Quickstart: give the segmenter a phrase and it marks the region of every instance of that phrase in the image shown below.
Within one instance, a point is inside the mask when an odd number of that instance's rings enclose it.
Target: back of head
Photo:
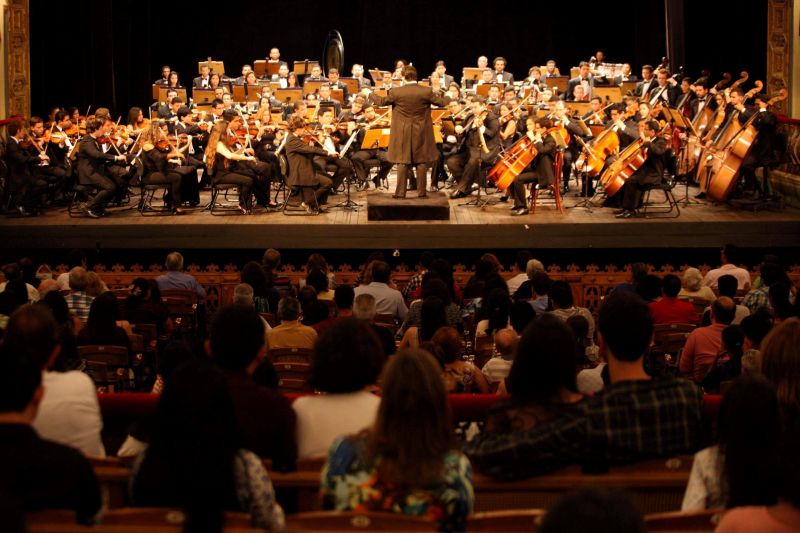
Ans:
[[[679,277],[673,274],[667,274],[662,281],[662,291],[664,296],[671,298],[677,297],[681,289],[681,281]]]
[[[781,280],[784,276],[784,272],[782,267],[780,264],[769,262],[771,263],[763,263],[760,268],[760,275],[763,285],[768,286]]]
[[[775,458],[781,431],[780,409],[775,391],[771,384],[763,378],[745,377],[736,380],[722,397],[718,418],[720,452],[724,455],[724,469],[728,490],[727,508],[748,505],[769,505],[775,503],[776,498],[774,484],[777,464]]]
[[[429,273],[430,275],[423,284],[422,289],[422,298],[425,299],[429,297],[435,297],[442,301],[445,306],[451,302],[450,291],[451,289],[438,276],[438,274],[433,273]]]
[[[277,250],[270,248],[265,251],[262,260],[262,265],[265,269],[270,270],[276,269],[280,266],[281,262],[281,255]]]
[[[178,252],[173,252],[168,254],[166,258],[165,265],[166,270],[171,271],[179,271],[183,269],[183,265],[184,261],[182,254]]]
[[[579,532],[588,531],[595,533],[644,533],[646,529],[640,512],[625,494],[618,490],[595,488],[586,488],[566,496],[559,500],[544,516],[539,531],[545,533]]]
[[[300,313],[300,301],[292,297],[284,297],[279,301],[278,308],[278,317],[283,321],[293,321],[298,320]]]
[[[547,295],[549,291],[552,282],[549,276],[545,272],[541,271],[535,271],[530,279],[533,292],[539,297]]]
[[[603,340],[613,356],[618,360],[631,362],[641,358],[647,349],[653,334],[653,322],[647,303],[636,294],[626,291],[615,291],[606,298],[600,308],[598,319],[598,328]]]
[[[736,305],[733,299],[722,296],[714,301],[712,305],[712,318],[713,322],[721,324],[728,325],[732,322],[735,317],[736,309]]]
[[[687,290],[691,292],[696,292],[701,289],[703,280],[703,276],[697,268],[691,267],[685,270],[683,277],[683,282]]]
[[[68,305],[63,295],[57,291],[50,291],[39,301],[48,307],[52,313],[56,323],[63,326],[71,322]]]
[[[725,296],[731,298],[735,298],[738,286],[738,281],[735,276],[728,274],[718,277],[718,286],[719,296]]]
[[[439,366],[431,355],[422,350],[398,352],[391,358],[384,374],[382,388],[382,398],[373,433],[373,453],[381,458],[380,472],[382,478],[396,485],[421,487],[440,479],[444,454],[454,447],[452,417]]]
[[[513,364],[506,382],[513,401],[523,404],[548,404],[563,388],[577,392],[575,359],[576,345],[572,331],[564,322],[551,315],[542,315],[532,322],[525,330],[519,340]]]
[[[425,251],[420,254],[419,264],[425,269],[428,270],[432,267],[431,266],[436,259],[435,254],[429,251]]]
[[[726,243],[723,248],[723,253],[728,263],[736,265],[740,262],[740,251],[738,246],[732,243]]]
[[[573,307],[573,296],[571,288],[568,282],[559,280],[552,283],[549,290],[548,295],[553,305],[560,309],[567,309]]]
[[[373,295],[364,293],[357,296],[354,300],[353,311],[354,317],[360,320],[369,321],[373,320],[376,313],[376,303]]]
[[[374,261],[372,264],[372,278],[374,282],[383,283],[388,283],[390,279],[391,271],[390,267],[387,262],[381,261]]]
[[[791,318],[779,324],[766,336],[761,345],[761,370],[764,376],[775,386],[779,400],[786,415],[796,417],[800,416],[800,318]]]
[[[772,328],[772,318],[768,311],[762,308],[757,312],[747,316],[742,319],[740,326],[745,336],[751,343],[754,349],[759,349],[763,340]]]
[[[376,382],[384,363],[383,349],[377,336],[369,325],[360,320],[345,318],[334,322],[329,328],[325,329],[316,342],[311,371],[310,383],[315,389],[330,393],[346,393],[359,391]]]
[[[233,304],[237,305],[252,306],[253,304],[254,291],[252,286],[247,283],[239,283],[234,289]]]
[[[102,332],[108,332],[116,328],[116,322],[119,318],[119,303],[114,293],[110,292],[106,292],[94,298],[91,305],[85,328],[95,334]]]
[[[213,317],[209,333],[209,345],[213,362],[223,368],[234,370],[241,370],[247,367],[256,357],[264,344],[264,324],[261,318],[252,306],[236,305],[222,306]]]
[[[48,307],[41,305],[26,304],[20,307],[10,316],[3,339],[3,347],[10,353],[30,361],[40,370],[44,368],[58,343],[58,327],[52,313]]]
[[[438,329],[430,339],[432,343],[436,346],[437,352],[437,356],[441,358],[442,364],[447,364],[455,362],[459,357],[463,348],[461,336],[455,328],[448,326]]]
[[[481,313],[488,321],[487,333],[491,333],[497,330],[507,327],[509,316],[509,311],[511,304],[507,290],[500,288],[495,288],[488,292],[481,305]]]
[[[520,334],[529,325],[531,321],[535,319],[536,315],[535,311],[528,301],[522,300],[518,300],[513,302],[512,303],[509,312],[509,320],[514,331]]]
[[[326,275],[322,270],[318,269],[314,269],[309,272],[307,276],[306,281],[307,286],[311,286],[315,290],[317,294],[324,292],[328,290],[328,279]]]
[[[437,330],[447,324],[447,320],[445,306],[441,299],[435,296],[431,296],[424,299],[422,303],[420,315],[420,325],[418,331],[419,340],[425,341],[430,340]]]
[[[267,292],[267,279],[260,265],[254,261],[250,261],[243,266],[241,273],[241,281],[251,286],[253,290],[254,295],[261,296],[266,296]]]
[[[352,309],[355,296],[353,287],[349,285],[344,284],[337,286],[334,292],[334,299],[337,309],[347,310]]]
[[[494,339],[495,347],[498,353],[503,356],[511,356],[515,352],[517,343],[519,338],[513,330],[507,328],[497,331],[494,335]]]
[[[647,264],[642,262],[637,262],[632,265],[631,270],[631,276],[634,283],[638,282],[645,278],[649,272],[649,268]]]
[[[646,301],[650,302],[655,300],[661,296],[662,292],[662,280],[656,274],[648,274],[636,283],[636,292]]]
[[[87,272],[84,267],[75,267],[70,270],[69,275],[69,286],[71,290],[76,291],[85,291],[88,283],[88,279]]]
[[[42,372],[42,362],[33,354],[29,353],[29,350],[20,347],[16,342],[12,345],[7,342],[0,344],[0,388],[3,392],[0,396],[0,413],[19,413],[25,411],[33,399],[36,391],[41,384]]]

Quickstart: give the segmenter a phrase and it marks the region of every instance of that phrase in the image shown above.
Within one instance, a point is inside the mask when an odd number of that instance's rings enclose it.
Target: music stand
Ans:
[[[373,91],[373,94],[380,97],[386,97],[388,94],[388,90],[386,89],[377,89]]]
[[[247,102],[259,102],[261,91],[261,84],[256,84],[254,85],[234,85],[232,97],[234,101],[238,103]]]
[[[462,75],[464,79],[477,83],[481,79],[484,68],[470,67],[464,67],[462,70]]]
[[[157,101],[159,96],[159,88],[162,86],[159,84],[153,84],[152,87],[152,98]]]
[[[683,128],[687,133],[687,135],[693,135],[699,138],[699,134],[694,127],[690,119],[681,112],[676,109],[667,107],[662,107],[660,115],[675,127]],[[676,199],[676,204],[683,202],[683,206],[687,207],[691,204],[703,204],[701,202],[691,199],[689,193],[689,184],[690,178],[688,174],[685,177],[685,195],[683,199],[679,200]],[[681,139],[681,144],[682,150],[686,150],[686,141]],[[707,173],[710,171],[707,167]]]
[[[284,104],[288,104],[303,100],[303,95],[302,88],[280,88],[275,90],[275,99],[279,101]]]
[[[638,82],[632,82],[622,82],[620,86],[621,92],[623,96],[630,94],[634,94]]]
[[[268,60],[266,63],[266,74],[271,77],[278,74],[280,66],[286,63],[279,60]]]
[[[225,72],[224,63],[223,61],[213,61],[209,58],[208,60],[198,61],[198,67],[197,71],[199,75],[201,67],[204,66],[210,66],[210,72],[219,74],[222,79]]]
[[[161,86],[160,85],[158,95],[158,102],[167,102],[167,95],[168,91],[173,90],[177,92],[177,96],[182,99],[184,103],[188,103],[187,91],[186,88],[169,88]]]
[[[557,93],[563,93],[567,91],[569,80],[568,76],[554,76],[545,79],[547,87],[555,88]]]
[[[263,78],[266,72],[266,66],[267,60],[255,60],[253,63],[253,70],[255,74],[258,78]]]
[[[501,96],[501,98],[507,84],[506,82],[496,83],[498,82],[494,82],[490,84],[482,84],[476,85],[475,90],[476,88],[476,94],[485,97],[487,97],[489,90],[492,86],[498,87]]]
[[[314,66],[319,66],[318,61],[306,60],[300,61],[294,61],[293,68],[293,72],[298,76],[304,76],[310,73]]]
[[[359,83],[358,79],[351,77],[340,77],[339,82],[343,84],[347,87],[349,95],[355,95],[359,93]]]
[[[608,102],[618,103],[622,102],[622,89],[618,86],[594,86],[592,93],[592,97],[600,97],[604,103],[610,103]]]
[[[215,93],[214,89],[209,89],[197,88],[192,90],[192,95],[193,101],[196,105],[209,104],[215,98],[214,93]]]
[[[368,71],[370,76],[372,79],[374,84],[377,85],[385,78],[391,78],[392,73],[388,71],[383,71],[379,69],[369,69]]]
[[[583,116],[591,110],[591,102],[575,101],[566,101],[567,106],[571,107],[579,116]]]
[[[318,94],[320,87],[324,84],[328,84],[328,81],[313,80],[309,80],[304,82],[302,88],[304,97],[310,94]]]
[[[390,128],[370,128],[365,131],[364,139],[362,140],[361,149],[364,150],[369,150],[383,148],[388,148],[390,137]]]

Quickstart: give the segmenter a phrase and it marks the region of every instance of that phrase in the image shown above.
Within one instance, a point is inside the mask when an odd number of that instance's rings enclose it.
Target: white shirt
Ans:
[[[40,298],[38,290],[31,285],[26,282],[26,288],[28,300],[30,302],[37,302]],[[2,282],[0,285],[0,292],[4,292],[7,284],[7,282]]]
[[[297,417],[297,433],[298,459],[326,457],[330,447],[335,439],[341,436],[357,434],[364,429],[373,427],[380,403],[380,397],[365,391],[358,391],[353,393],[337,394],[328,394],[317,396],[304,396],[297,399],[292,405]]]
[[[510,296],[514,294],[524,282],[528,280],[528,275],[524,272],[523,272],[506,281]]]
[[[406,318],[408,311],[405,301],[400,291],[391,288],[385,283],[373,282],[368,285],[356,287],[354,291],[356,297],[362,294],[371,294],[375,299],[376,309],[376,313],[381,314],[390,314],[402,320]]]
[[[604,388],[603,380],[601,375],[606,363],[599,363],[595,368],[581,370],[577,375],[576,381],[578,392],[585,395],[592,394],[598,392]]]
[[[32,426],[42,438],[50,440],[76,448],[86,456],[105,457],[105,450],[101,439],[102,421],[96,389],[90,377],[78,371],[43,373],[44,396]]]
[[[56,279],[58,286],[58,290],[69,290],[69,272],[64,272],[59,275]]]
[[[712,289],[718,288],[718,279],[724,275],[733,275],[738,280],[738,290],[749,290],[751,283],[751,277],[749,272],[745,269],[729,263],[727,263],[716,269],[710,270],[706,275],[703,281],[703,285],[710,287]]]

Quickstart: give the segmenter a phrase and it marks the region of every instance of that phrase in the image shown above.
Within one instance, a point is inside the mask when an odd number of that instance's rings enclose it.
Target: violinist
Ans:
[[[371,87],[372,83],[370,79],[364,77],[364,70],[363,65],[357,63],[352,65],[351,71],[352,77],[358,80],[359,86],[359,90],[367,87]]]
[[[777,116],[769,108],[769,97],[765,94],[757,94],[754,98],[756,105],[755,113],[758,113],[751,123],[758,132],[750,152],[741,165],[740,170],[746,188],[753,188],[758,192],[769,197],[769,176],[768,169],[771,164],[778,160],[776,152],[778,134],[777,130],[778,124]],[[764,168],[763,190],[756,180],[755,170],[760,167]]]
[[[716,110],[717,104],[715,99],[710,90],[710,82],[707,77],[703,77],[696,80],[692,86],[695,93],[696,97],[691,103],[692,115],[693,124],[698,118],[700,113],[706,108],[707,108],[713,111]]]
[[[361,148],[367,129],[367,125],[372,124],[376,121],[377,117],[374,106],[370,103],[364,104],[363,116],[357,119],[358,123],[364,126],[359,128],[358,134],[354,143],[356,147],[355,151],[350,158],[352,162],[357,179],[363,184],[366,184],[368,177],[368,172],[364,162],[373,159],[379,161],[379,170],[376,176],[372,181],[376,189],[380,186],[380,183],[386,179],[393,166],[387,159],[387,150],[381,148],[365,149]],[[375,123],[375,127],[385,127],[388,123]],[[355,106],[359,97],[357,97],[353,104]]]
[[[330,68],[328,72],[329,84],[329,88],[332,90],[341,90],[343,95],[342,97],[344,102],[349,102],[350,98],[349,91],[346,85],[340,81],[340,75],[337,68]]]
[[[151,185],[167,184],[170,190],[169,195],[171,199],[171,209],[174,214],[181,215],[185,213],[181,208],[182,200],[182,175],[174,170],[171,165],[180,165],[181,159],[179,155],[168,141],[160,124],[154,122],[141,134],[139,142],[142,149],[142,162],[143,166],[142,185]]]
[[[444,137],[443,142],[440,147],[441,154],[445,166],[449,172],[454,182],[457,183],[461,180],[468,157],[468,152],[464,138],[466,134],[463,130],[463,125],[471,116],[471,109],[465,109],[465,102],[457,100],[452,100],[448,104],[449,115],[446,117],[448,121],[452,122],[454,130],[449,134]],[[462,132],[458,135],[456,131]]]
[[[45,128],[48,129],[55,123],[55,114],[62,109],[58,106],[51,106],[50,111],[49,109],[47,121],[45,124]]]
[[[649,115],[649,107],[644,106],[648,111],[645,116],[641,116],[640,105],[639,100],[631,97],[627,99],[625,114],[618,119],[614,124],[617,128],[617,132],[620,142],[620,150],[626,147],[638,138],[640,134],[639,121]]]
[[[456,82],[452,82],[447,89],[446,95],[452,100],[459,100],[461,97],[461,88]]]
[[[105,134],[99,139],[101,149],[105,152],[112,154],[122,155],[123,159],[107,161],[105,167],[106,174],[117,184],[117,190],[114,199],[114,205],[118,206],[122,205],[130,181],[135,175],[135,167],[130,164],[135,157],[129,150],[133,145],[134,141],[128,137],[124,127],[119,127],[102,108],[98,108],[96,118],[104,117]]]
[[[250,73],[253,73],[252,83],[256,82],[255,74],[250,64],[244,64],[241,71],[241,76],[237,77],[234,81],[234,85],[244,85],[250,83],[247,79]]]
[[[298,80],[297,76],[294,72],[290,72],[287,77],[286,80],[286,88],[300,88],[300,84]]]
[[[169,116],[171,109],[171,102],[174,98],[178,98],[178,94],[176,90],[170,88],[166,93],[166,102],[155,102],[151,107],[152,110],[156,112],[156,117],[163,119]]]
[[[513,114],[511,105],[505,102],[499,105],[499,118],[501,126],[499,133],[501,146],[503,150],[506,150],[512,146],[516,140],[518,128],[518,117]]]
[[[686,77],[682,77],[680,84],[680,93],[675,105],[676,109],[684,113],[684,116],[691,118],[691,103],[696,97],[695,93],[692,86],[690,78]]]
[[[525,183],[534,183],[535,187],[542,188],[550,186],[554,181],[554,173],[553,162],[557,147],[556,140],[549,131],[552,126],[551,120],[545,117],[535,119],[531,117],[527,119],[527,135],[537,151],[536,157],[527,170],[519,174],[515,179],[512,185],[512,193],[514,200],[511,216],[521,216],[529,213],[525,196]]]
[[[493,84],[489,89],[487,98],[486,105],[492,108],[500,103],[500,89],[498,85]]]
[[[77,157],[77,169],[79,184],[93,184],[98,190],[97,194],[83,207],[84,213],[91,218],[99,218],[110,214],[105,208],[106,204],[117,194],[120,188],[120,184],[110,177],[106,168],[106,163],[127,161],[125,155],[104,152],[98,141],[113,124],[95,117],[87,120],[86,127],[87,134],[79,141]]]
[[[207,169],[211,175],[211,186],[221,184],[233,184],[239,188],[239,210],[244,214],[250,214],[253,183],[253,178],[238,172],[233,168],[233,164],[238,161],[247,162],[255,161],[255,156],[237,153],[228,147],[233,143],[228,122],[224,120],[214,124],[205,153]]]
[[[340,158],[338,154],[342,140],[339,132],[337,128],[333,123],[334,117],[333,109],[327,106],[320,111],[317,135],[328,155],[324,156],[320,154],[314,157],[314,165],[323,169],[328,173],[333,173],[332,184],[331,192],[335,192],[345,179],[353,175],[353,165],[348,158]]]
[[[481,166],[491,166],[496,160],[500,150],[500,126],[498,118],[494,112],[487,109],[486,100],[477,95],[471,104],[473,115],[463,128],[457,127],[456,132],[466,131],[466,143],[468,151],[468,158],[461,178],[455,191],[450,195],[451,199],[464,198],[471,193],[473,184],[478,180],[482,181]]]
[[[540,94],[544,91],[544,86],[541,74],[541,70],[538,66],[534,66],[529,69],[527,77],[523,80],[519,95],[520,97],[524,96],[525,89],[531,89],[529,90],[537,96],[533,101],[538,101]]]
[[[647,156],[643,165],[626,180],[622,188],[622,209],[615,213],[616,218],[630,218],[636,215],[636,210],[640,207],[642,192],[640,187],[646,185],[655,185],[661,183],[664,174],[665,158],[668,146],[666,140],[659,134],[660,126],[657,120],[642,120],[639,125],[640,137],[643,142],[642,149],[646,151]]]
[[[183,156],[175,171],[182,176],[182,187],[184,201],[188,201],[192,208],[200,204],[199,191],[209,181],[204,171],[202,181],[198,179],[199,169],[203,168],[202,158],[203,154],[203,140],[207,140],[205,133],[195,124],[193,115],[188,107],[184,106],[177,111],[178,120],[173,127],[175,138],[183,145],[176,148]]]
[[[48,188],[48,184],[39,173],[34,171],[35,167],[49,161],[47,155],[37,150],[35,156],[31,152],[30,141],[24,123],[20,121],[10,122],[7,127],[8,141],[6,148],[5,159],[8,166],[9,176],[9,192],[21,216],[32,216],[36,214],[39,207],[41,197]]]
[[[573,88],[573,92],[571,100],[580,102],[584,102],[589,101],[589,96],[585,92],[584,86],[577,85]]]
[[[138,107],[133,107],[129,110],[126,128],[129,136],[136,137],[149,127],[150,121],[144,117],[142,109]]]
[[[161,71],[162,77],[152,83],[155,85],[167,86],[169,83],[169,76],[172,69],[167,65],[163,65]]]
[[[56,163],[63,163],[64,155],[59,158],[50,156],[56,151],[50,149],[50,145],[53,139],[60,142],[66,139],[66,135],[53,135],[52,132],[45,132],[43,119],[37,117],[32,117],[29,121],[30,131],[32,142],[28,152],[33,156],[39,157],[43,160],[34,169],[34,175],[43,178],[52,192],[63,191],[69,174],[68,167]],[[45,159],[41,158],[41,154],[45,156]],[[51,130],[55,131],[54,126]]]
[[[567,194],[569,186],[569,181],[572,171],[572,162],[576,161],[581,150],[582,146],[577,139],[579,137],[584,137],[585,133],[578,123],[569,116],[567,106],[563,100],[556,100],[553,113],[554,122],[566,129],[570,139],[569,143],[563,154],[562,183],[562,194]]]
[[[364,107],[366,100],[360,93],[353,98],[350,109],[342,111],[338,118],[338,122],[341,124],[347,124],[348,134],[352,132],[357,120],[361,119],[365,111]]]
[[[288,123],[288,132],[285,148],[289,171],[286,181],[287,187],[300,187],[303,195],[301,206],[312,214],[317,214],[322,211],[318,207],[326,202],[327,196],[333,182],[320,168],[315,166],[313,160],[317,155],[334,156],[334,154],[323,149],[318,143],[308,144],[303,141],[302,135],[310,133],[303,116],[295,114],[290,117]]]
[[[68,156],[72,150],[74,143],[69,134],[70,129],[75,129],[67,112],[63,111],[57,111],[54,116],[55,126],[52,130],[50,142],[48,143],[47,154],[50,158],[52,166],[56,167],[65,168],[67,178],[72,174],[72,166]]]
[[[259,161],[267,164],[270,168],[269,174],[274,177],[278,177],[281,173],[279,159],[275,154],[275,150],[280,144],[285,134],[284,130],[280,125],[273,123],[269,105],[265,97],[261,100],[259,108],[255,115],[249,121],[249,131],[251,134],[251,142],[255,155]]]
[[[236,115],[229,111],[225,111],[225,117],[229,127],[228,136],[228,147],[230,151],[252,157],[252,159],[236,160],[232,161],[228,168],[239,174],[251,177],[253,181],[253,191],[258,205],[267,208],[274,208],[278,207],[276,203],[270,201],[270,190],[271,180],[275,177],[275,166],[255,159],[255,152],[247,126],[240,115]]]
[[[581,117],[587,125],[592,125],[605,126],[609,121],[609,119],[602,104],[602,98],[595,96],[590,101],[590,110]]]

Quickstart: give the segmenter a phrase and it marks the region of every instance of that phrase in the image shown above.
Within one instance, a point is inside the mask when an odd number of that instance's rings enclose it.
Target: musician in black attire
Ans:
[[[181,193],[182,185],[182,175],[174,169],[169,160],[175,158],[174,149],[168,144],[166,136],[160,126],[152,123],[150,128],[143,133],[140,141],[142,148],[142,161],[144,168],[142,179],[143,185],[167,184],[169,185],[173,213],[180,215],[184,213],[180,208],[182,197]]]
[[[289,118],[288,125],[289,132],[285,145],[285,150],[289,168],[287,182],[287,187],[302,187],[303,201],[302,206],[310,213],[316,214],[320,212],[314,206],[324,202],[333,183],[331,179],[318,167],[314,163],[313,158],[318,155],[327,156],[334,156],[334,153],[327,152],[318,146],[309,145],[303,142],[301,135],[307,132],[305,120],[302,116],[294,115]]]
[[[199,184],[198,175],[198,170],[204,166],[202,160],[203,154],[202,139],[207,136],[194,121],[193,115],[188,107],[182,106],[177,113],[177,121],[170,125],[170,130],[181,141],[181,151],[184,155],[179,173],[183,176],[182,183],[183,199],[193,207],[199,204],[199,190],[207,184],[208,178],[203,172],[203,182]]]
[[[642,149],[647,151],[647,157],[642,166],[625,182],[620,193],[622,197],[622,210],[615,214],[617,218],[628,218],[633,217],[640,204],[642,193],[640,186],[660,184],[663,178],[665,161],[665,157],[668,147],[666,140],[658,134],[660,127],[658,122],[654,120],[648,120],[640,122],[640,137],[643,142]]]
[[[752,124],[758,132],[750,152],[741,164],[740,171],[746,188],[754,188],[769,197],[769,165],[777,161],[776,151],[778,134],[777,130],[778,124],[777,116],[769,108],[769,97],[765,94],[757,94],[754,99],[758,110],[748,109],[739,120],[743,123],[755,113]],[[763,191],[756,180],[755,170],[760,167],[764,167]]]
[[[450,115],[443,118],[443,122],[448,121],[452,122],[455,131],[456,126],[460,126],[461,134],[452,134],[446,135],[440,148],[444,164],[449,171],[452,178],[455,183],[460,182],[468,159],[469,152],[466,147],[466,141],[465,137],[467,133],[463,129],[463,125],[471,120],[472,115],[471,110],[467,111],[465,115],[460,115],[465,103],[457,100],[453,100],[448,105]]]
[[[472,185],[479,176],[482,164],[489,166],[495,162],[500,150],[500,138],[499,134],[500,126],[498,116],[492,111],[487,110],[485,98],[476,96],[471,105],[473,114],[462,130],[466,133],[466,143],[469,154],[461,179],[458,184],[456,191],[451,194],[450,199],[465,198],[471,191]]]
[[[108,175],[105,167],[105,163],[122,162],[127,160],[125,155],[104,152],[100,146],[98,139],[106,133],[106,124],[113,125],[113,123],[104,123],[104,120],[96,118],[89,118],[86,124],[87,133],[79,142],[77,157],[78,162],[77,169],[79,184],[91,184],[98,188],[98,193],[89,201],[84,209],[84,213],[91,218],[99,218],[110,213],[105,210],[106,204],[118,193],[121,184],[117,182]]]
[[[363,126],[359,127],[357,136],[354,142],[355,151],[350,158],[352,162],[356,176],[362,183],[367,181],[368,173],[365,163],[367,160],[376,159],[379,161],[379,170],[373,181],[375,188],[379,187],[383,180],[385,180],[394,165],[388,161],[386,149],[377,148],[367,149],[361,148],[368,129],[365,126],[375,121],[377,117],[374,106],[370,103],[366,103],[364,109],[363,116],[357,120],[357,124],[362,124]]]
[[[34,169],[39,163],[50,161],[46,155],[38,153],[34,156],[26,146],[21,145],[26,134],[24,122],[12,122],[7,127],[9,140],[6,146],[6,152],[5,156],[9,172],[9,192],[13,197],[21,216],[28,216],[35,213],[38,207],[37,199],[47,190],[48,184],[38,173],[34,173]]]
[[[279,206],[270,200],[270,191],[271,181],[275,176],[275,170],[274,166],[252,157],[247,159],[230,161],[230,169],[235,173],[251,177],[253,181],[253,191],[258,205],[269,208],[275,208]],[[255,156],[254,147],[246,145],[246,141],[236,137],[236,131],[243,127],[242,117],[227,109],[224,114],[229,130],[228,135],[232,142],[228,145],[233,152],[240,152],[250,156]]]
[[[229,122],[223,120],[215,124],[212,130],[205,153],[206,157],[206,164],[211,177],[211,186],[219,184],[233,184],[239,188],[239,208],[242,213],[249,214],[251,207],[250,198],[252,194],[253,180],[251,176],[240,173],[234,167],[235,163],[241,161],[256,161],[254,156],[236,152],[232,147],[234,139],[230,138]]]
[[[533,162],[526,171],[519,174],[515,179],[512,185],[512,193],[514,201],[512,216],[521,216],[529,213],[525,197],[525,183],[533,183],[540,188],[549,187],[554,181],[554,174],[553,161],[557,148],[556,140],[547,130],[552,127],[552,122],[547,117],[535,118],[527,118],[527,134],[537,151],[537,155]]]
[[[695,81],[693,85],[696,97],[690,104],[692,111],[692,122],[696,121],[700,112],[707,108],[713,111],[717,110],[717,104],[716,100],[709,90],[710,88],[710,83],[707,77],[702,77]]]

